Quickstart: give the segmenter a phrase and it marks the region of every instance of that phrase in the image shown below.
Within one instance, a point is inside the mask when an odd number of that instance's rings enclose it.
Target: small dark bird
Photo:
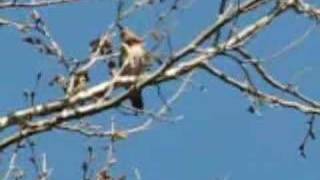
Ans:
[[[150,64],[151,59],[148,53],[145,49],[144,47],[144,43],[143,39],[139,37],[132,31],[127,28],[123,28],[121,31],[121,38],[122,42],[121,47],[121,51],[119,64],[122,70],[120,75],[137,76],[141,75],[146,69]],[[139,89],[134,89],[130,94],[129,96],[132,106],[138,109],[142,109],[144,108],[144,104],[141,90]]]
[[[105,55],[112,53],[112,41],[109,34],[104,34],[104,35],[91,41],[90,44],[91,50],[90,50],[92,55],[96,56],[100,56]]]

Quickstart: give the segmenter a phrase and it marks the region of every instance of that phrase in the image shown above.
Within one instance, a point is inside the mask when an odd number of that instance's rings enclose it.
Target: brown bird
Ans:
[[[144,47],[144,43],[143,39],[139,37],[132,31],[127,28],[123,28],[121,32],[121,38],[122,42],[121,47],[121,52],[120,56],[119,65],[121,69],[120,75],[137,76],[141,75],[151,63],[151,59],[148,53],[145,49]],[[130,94],[129,96],[132,106],[138,109],[142,109],[144,108],[144,104],[141,90],[139,89],[134,89]]]
[[[85,70],[84,72],[80,72],[76,74],[70,79],[68,84],[67,95],[70,96],[74,95],[80,92],[81,91],[85,90],[90,79],[88,74]]]
[[[86,89],[89,81],[90,80],[87,72],[86,71],[84,72],[79,72],[74,74],[69,78],[68,79],[66,78],[62,75],[58,75],[53,78],[49,83],[50,86],[58,85],[68,97],[75,95],[81,91]]]

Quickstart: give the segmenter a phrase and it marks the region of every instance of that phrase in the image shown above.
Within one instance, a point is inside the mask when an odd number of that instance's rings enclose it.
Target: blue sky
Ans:
[[[174,115],[183,115],[184,119],[174,124],[166,123],[158,123],[148,131],[131,137],[127,140],[117,143],[116,147],[119,163],[113,171],[118,174],[126,174],[133,180],[133,168],[139,169],[143,180],[176,180],[213,179],[226,177],[233,180],[238,179],[281,180],[285,179],[298,180],[304,179],[313,180],[319,179],[318,167],[320,160],[319,151],[320,145],[318,141],[311,142],[307,147],[307,160],[299,156],[298,147],[305,135],[307,117],[300,113],[282,108],[271,108],[267,106],[261,108],[262,117],[248,113],[247,109],[250,104],[247,98],[241,93],[202,71],[199,71],[194,78],[196,83],[205,85],[207,90],[203,92],[196,87],[190,88],[185,94],[174,106]],[[309,37],[295,49],[272,60],[267,59],[273,54],[302,34],[313,24],[302,16],[287,13],[281,17],[271,26],[252,41],[247,47],[259,57],[265,59],[267,68],[277,77],[284,81],[291,81],[297,72],[301,72],[296,80],[306,94],[315,97],[319,96],[318,80],[320,64],[316,57],[320,54],[318,49],[320,40],[318,27],[313,31]],[[2,70],[0,94],[0,112],[4,113],[25,106],[22,95],[23,89],[33,87],[35,74],[40,71],[45,73],[44,79],[40,85],[38,101],[51,99],[58,94],[56,89],[49,88],[46,83],[56,72],[60,71],[53,58],[49,58],[38,53],[31,47],[21,42],[21,35],[13,29],[0,28],[0,44],[2,56],[0,63]],[[113,19],[115,14],[115,4],[108,1],[91,0],[69,5],[45,8],[40,11],[47,22],[54,37],[61,45],[67,54],[83,59],[88,53],[88,45],[89,41],[102,33]],[[53,167],[53,179],[78,179],[82,176],[80,166],[86,154],[86,146],[96,144],[97,166],[103,162],[106,155],[102,148],[107,141],[86,138],[59,131],[56,131],[35,137],[38,153],[46,152],[49,160],[49,166]],[[178,49],[191,39],[202,29],[214,21],[219,1],[205,0],[194,0],[191,6],[173,16],[169,24],[173,34],[173,46]],[[145,12],[136,14],[130,20],[123,22],[141,34],[152,27],[153,19],[159,9],[148,8]],[[237,76],[239,71],[224,59],[218,59],[216,65]],[[0,12],[0,16],[11,17],[15,19],[24,19],[27,11],[16,13],[17,10],[9,10],[4,12]],[[106,113],[90,118],[100,123],[106,123],[115,112]],[[153,97],[154,89],[150,88],[145,92],[147,98],[147,106],[158,100]],[[133,119],[118,116],[120,126],[131,122]],[[258,17],[253,14],[244,20],[242,25],[248,24]],[[164,86],[165,92],[172,92],[172,86]],[[259,82],[264,89],[271,90],[268,86]]]

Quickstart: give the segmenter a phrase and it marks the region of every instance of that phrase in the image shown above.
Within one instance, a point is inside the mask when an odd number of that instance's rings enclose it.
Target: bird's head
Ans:
[[[142,38],[137,35],[131,30],[129,28],[125,27],[126,28],[123,28],[120,35],[123,42],[129,45],[130,46],[137,44],[142,44],[144,42]]]

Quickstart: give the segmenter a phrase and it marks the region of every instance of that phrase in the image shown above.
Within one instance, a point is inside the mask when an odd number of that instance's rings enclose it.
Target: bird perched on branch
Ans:
[[[86,71],[84,72],[76,73],[74,74],[68,79],[61,75],[57,75],[53,80],[49,82],[49,85],[52,86],[56,84],[57,85],[61,87],[65,94],[69,96],[69,97],[74,95],[87,88],[87,85],[89,81],[89,77],[87,72]]]
[[[70,96],[74,95],[86,89],[89,81],[89,76],[87,71],[84,71],[82,72],[77,73],[73,76],[73,80],[71,76],[71,78],[69,84],[69,86],[67,90],[67,94]]]
[[[128,28],[123,28],[120,35],[122,43],[121,44],[121,51],[119,65],[121,69],[120,75],[134,76],[138,76],[142,74],[151,63],[151,58],[148,52],[145,50],[144,46],[144,42],[142,38],[141,38]],[[138,109],[142,109],[144,108],[144,104],[141,90],[139,89],[133,89],[129,96],[132,106]]]

